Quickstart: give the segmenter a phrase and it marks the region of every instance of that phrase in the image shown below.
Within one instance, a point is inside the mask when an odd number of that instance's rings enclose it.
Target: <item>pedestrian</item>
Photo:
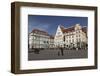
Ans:
[[[36,48],[35,47],[34,52],[35,54],[39,54],[40,50]]]
[[[61,54],[63,57],[64,54],[62,46],[60,49],[61,49]]]

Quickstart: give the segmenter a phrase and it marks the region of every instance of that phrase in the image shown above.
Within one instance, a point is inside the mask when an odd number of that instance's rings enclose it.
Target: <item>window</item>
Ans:
[[[68,40],[65,41],[68,43]]]
[[[36,39],[35,35],[33,38],[34,39]]]
[[[71,41],[74,42],[74,39]]]
[[[79,37],[79,42],[81,42],[81,39]]]
[[[45,44],[45,41],[44,42]]]
[[[65,35],[63,39],[65,42]]]
[[[78,42],[78,39],[76,39],[76,42]]]
[[[71,40],[68,41],[71,42]]]

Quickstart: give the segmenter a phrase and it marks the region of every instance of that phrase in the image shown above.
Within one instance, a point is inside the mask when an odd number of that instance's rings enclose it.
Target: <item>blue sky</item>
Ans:
[[[69,16],[54,16],[40,15],[28,15],[28,32],[30,32],[34,29],[38,29],[46,31],[51,35],[55,35],[58,25],[62,25],[67,28],[68,27],[72,26],[78,23],[82,26],[87,26],[88,24],[88,18],[86,17],[75,17],[71,16],[73,17]]]

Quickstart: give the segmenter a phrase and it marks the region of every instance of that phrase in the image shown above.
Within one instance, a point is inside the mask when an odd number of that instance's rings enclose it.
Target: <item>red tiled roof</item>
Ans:
[[[84,33],[87,33],[87,27],[83,27],[82,30]]]
[[[75,26],[69,27],[70,28],[65,28],[62,26],[60,26],[61,29],[63,33],[66,33],[71,32],[75,30]],[[87,33],[87,27],[82,27],[82,31],[85,33]]]
[[[54,39],[54,36],[50,35],[50,38],[53,39]]]
[[[69,28],[65,28],[61,26],[60,27],[63,33],[66,33],[74,31],[74,26]]]

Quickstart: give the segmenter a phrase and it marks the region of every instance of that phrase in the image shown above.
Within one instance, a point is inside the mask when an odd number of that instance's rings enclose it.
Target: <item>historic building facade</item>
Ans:
[[[40,29],[33,29],[31,33],[29,33],[29,39],[28,37],[29,41],[29,48],[53,48],[54,44],[54,37],[48,34],[47,32],[39,30]]]
[[[45,31],[44,31],[37,29],[33,29],[31,33],[30,32],[28,37],[30,38],[28,38],[29,40],[28,39],[29,44],[29,48],[57,48],[61,47],[70,49],[73,48],[87,48],[88,44],[88,43],[87,39],[88,41],[87,31],[87,27],[83,27],[79,24],[77,24],[68,28],[63,27],[65,26],[59,25],[56,31],[56,33],[54,37],[50,35]]]
[[[87,41],[88,43],[87,38],[87,27],[83,27],[79,24],[77,24],[71,27],[67,28],[66,28],[61,25],[58,26],[55,37],[54,38],[54,43],[55,47],[59,47],[70,48],[86,48],[87,46]]]

